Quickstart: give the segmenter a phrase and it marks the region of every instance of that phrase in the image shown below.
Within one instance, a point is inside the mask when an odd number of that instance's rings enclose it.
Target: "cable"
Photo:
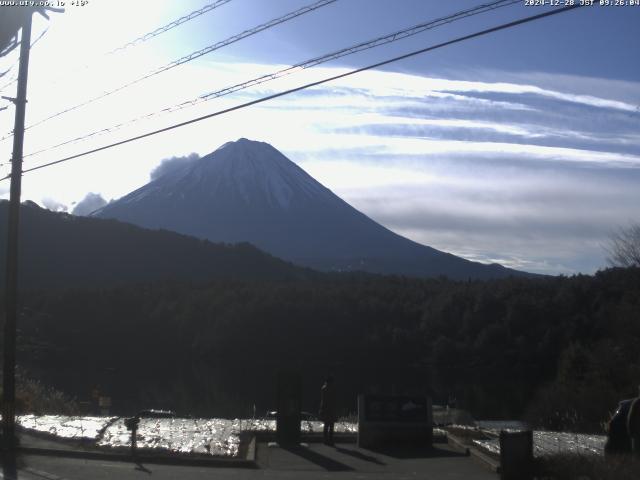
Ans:
[[[8,87],[17,81],[18,75],[16,74],[11,77],[11,78],[7,83],[0,88],[0,93],[4,91]],[[43,32],[32,42],[30,48],[33,48],[43,36],[48,32],[49,26],[47,26]],[[0,75],[0,78],[5,75],[9,73],[14,67],[20,63],[18,58],[7,70]]]
[[[143,35],[131,41],[103,54],[102,57],[110,56],[125,50],[130,47],[136,46],[189,21],[198,17],[228,3],[233,0],[218,0],[216,1],[177,19],[165,25]],[[75,73],[82,69],[89,69],[92,64],[92,61],[75,69],[75,72],[68,72],[58,77],[57,79],[63,78]]]
[[[107,97],[154,76],[191,61],[228,45],[295,18],[328,5],[338,0],[320,0],[315,3],[306,6],[253,28],[247,30],[221,41],[185,56],[112,90],[103,93],[86,101],[58,112],[43,119],[25,128],[26,131],[54,118],[75,110],[99,100]],[[0,139],[2,141],[13,135],[9,133]]]
[[[48,31],[49,30],[49,26],[47,26],[41,34],[31,43],[30,48],[33,48],[44,36]]]
[[[1,87],[0,88],[0,93],[6,89],[7,87],[16,82],[18,76],[14,74],[6,84]],[[0,78],[4,77],[6,75],[12,71],[18,63],[18,61],[16,61],[5,71],[0,74]]]
[[[215,9],[231,1],[232,0],[218,0],[177,19],[165,25],[143,35],[129,42],[106,53],[105,55],[110,55],[147,41],[180,25],[194,19]]]
[[[571,5],[506,23],[431,46],[357,69],[317,81],[228,108],[186,121],[100,147],[24,170],[22,173],[26,173],[69,161],[84,156],[152,136],[238,110],[303,90],[369,70],[383,66],[421,54],[488,34],[520,25],[582,7],[582,5]],[[0,180],[0,181],[8,179],[12,176],[8,175]]]
[[[151,136],[194,123],[260,103],[303,90],[312,87],[382,66],[439,48],[505,29],[560,13],[580,7],[580,5],[573,5],[528,17],[501,25],[429,47],[381,62],[324,79],[248,102],[167,127],[140,135],[108,145],[25,170],[24,173],[60,163],[90,154]]]
[[[367,41],[352,46],[301,62],[273,73],[264,75],[220,90],[208,93],[187,101],[157,111],[133,118],[127,121],[85,134],[25,155],[24,158],[33,156],[100,135],[111,133],[131,124],[162,114],[172,113],[201,103],[292,74],[297,71],[309,68],[332,60],[390,43],[415,35],[419,33],[469,17],[521,2],[521,0],[500,0],[455,13],[450,15],[426,22]]]
[[[482,5],[402,30],[318,57],[311,59],[272,73],[213,92],[208,93],[191,100],[154,112],[134,118],[128,121],[95,131],[28,154],[24,158],[39,154],[70,144],[85,140],[94,136],[113,132],[134,123],[160,114],[171,113],[189,107],[257,85],[289,75],[296,71],[309,68],[326,62],[385,44],[393,42],[454,21],[520,2],[520,0],[501,0]]]
[[[0,51],[0,57],[6,56],[7,55],[15,49],[20,43],[17,39],[17,35],[12,36],[9,41],[5,47],[1,50]]]

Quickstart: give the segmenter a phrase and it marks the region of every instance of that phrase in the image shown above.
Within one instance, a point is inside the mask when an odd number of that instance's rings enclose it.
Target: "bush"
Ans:
[[[16,377],[16,414],[34,414],[38,415],[49,414],[71,415],[78,414],[80,410],[76,399],[70,397],[56,389],[45,385],[41,382],[18,374]],[[3,393],[0,390],[0,398]]]
[[[547,430],[602,434],[606,423],[620,401],[635,396],[635,380],[638,376],[637,346],[625,348],[624,341],[617,345],[605,340],[592,345],[588,348],[577,344],[572,344],[561,354],[556,380],[539,389],[525,412],[525,421],[535,428]]]

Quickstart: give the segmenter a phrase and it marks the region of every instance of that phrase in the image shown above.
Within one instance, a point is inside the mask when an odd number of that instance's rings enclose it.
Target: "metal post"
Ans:
[[[27,82],[31,35],[32,15],[28,13],[22,26],[19,70],[17,91],[15,120],[11,176],[6,259],[4,345],[2,423],[4,447],[8,449],[14,448],[16,443],[15,430],[15,375],[17,298],[18,260],[18,240],[23,148]]]
[[[137,455],[137,437],[138,421],[139,421],[136,416],[131,433],[131,455],[134,460],[136,459]]]

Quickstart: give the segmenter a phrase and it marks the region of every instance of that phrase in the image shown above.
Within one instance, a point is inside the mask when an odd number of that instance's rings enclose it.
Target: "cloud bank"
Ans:
[[[498,80],[509,75],[502,72],[485,72],[483,82],[428,78],[387,72],[368,72],[366,78],[285,98],[269,106],[270,111],[294,110],[299,118],[308,118],[316,133],[295,141],[280,137],[286,152],[310,173],[363,212],[393,230],[414,240],[476,261],[498,262],[507,266],[543,273],[591,273],[606,266],[606,253],[603,247],[617,226],[640,220],[640,137],[636,127],[640,118],[640,83],[612,81],[604,79],[578,78],[579,91],[570,91],[571,82],[556,81],[564,90],[553,89],[553,74],[531,74],[532,84],[522,76],[507,82]]]
[[[72,215],[82,216],[86,216],[94,211],[107,205],[107,201],[98,193],[89,192],[82,200],[78,202],[72,211]]]
[[[196,153],[192,153],[186,156],[175,156],[161,160],[160,164],[150,172],[150,180],[153,181],[168,173],[172,173],[193,163],[201,157]]]
[[[66,212],[68,209],[68,207],[62,203],[54,199],[48,197],[42,198],[42,205],[47,209],[56,212]]]

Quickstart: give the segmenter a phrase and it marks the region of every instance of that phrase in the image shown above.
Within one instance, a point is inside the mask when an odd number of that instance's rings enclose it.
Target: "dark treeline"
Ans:
[[[322,377],[330,372],[336,376],[345,412],[355,411],[355,394],[364,391],[430,393],[438,404],[453,398],[477,418],[523,418],[546,427],[597,431],[618,400],[636,394],[640,373],[640,269],[611,269],[592,276],[523,278],[490,281],[456,282],[443,279],[424,280],[366,275],[324,275],[305,280],[259,281],[217,281],[204,285],[173,283],[91,290],[73,290],[25,294],[20,318],[19,363],[36,377],[84,400],[96,385],[113,397],[115,411],[125,412],[140,408],[172,408],[185,415],[251,415],[254,404],[259,415],[275,406],[275,379],[279,368],[295,368],[303,372],[304,410],[316,411]]]
[[[314,271],[296,266],[267,254],[247,243],[227,244],[215,243],[164,230],[149,230],[118,221],[98,219],[48,211],[31,202],[24,202],[20,212],[19,282],[22,289],[100,288],[166,280],[207,282],[215,278],[236,279],[288,280],[312,278],[316,275]],[[0,252],[6,251],[8,202],[0,199]],[[0,283],[4,283],[6,255],[0,256]]]

